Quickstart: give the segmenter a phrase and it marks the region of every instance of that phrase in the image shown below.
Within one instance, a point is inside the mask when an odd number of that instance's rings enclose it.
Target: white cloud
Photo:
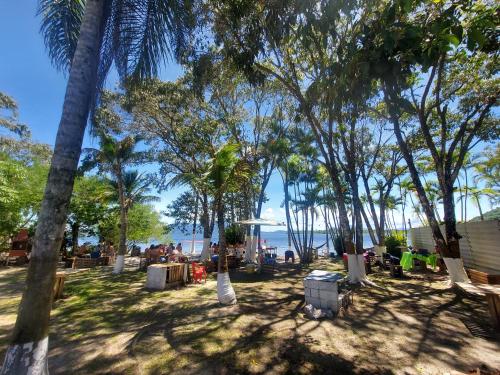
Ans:
[[[263,219],[270,220],[274,220],[276,219],[275,214],[273,208],[269,207],[261,214],[261,218]]]

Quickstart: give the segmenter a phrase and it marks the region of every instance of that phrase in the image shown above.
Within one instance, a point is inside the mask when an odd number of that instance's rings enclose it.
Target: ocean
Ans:
[[[278,255],[283,256],[288,247],[287,230],[269,231],[261,231],[261,244],[270,247],[276,247]],[[181,243],[183,248],[184,253],[190,252],[192,239],[192,235],[183,233],[180,229],[176,228],[169,235],[169,236],[174,244]],[[321,255],[326,250],[327,246],[325,245],[326,239],[326,234],[324,233],[315,232],[314,237],[313,247],[317,247],[324,245],[318,250]],[[202,233],[196,233],[194,254],[200,254],[203,246],[203,237]],[[93,244],[97,244],[97,237],[81,237],[79,240],[80,245],[86,242]],[[363,246],[364,248],[373,247],[372,242],[368,233],[364,233]],[[158,241],[153,240],[148,243],[136,243],[141,249],[143,251],[152,244],[158,244]],[[215,228],[212,238],[212,242],[218,242],[218,235],[217,228]],[[334,252],[334,248],[330,237],[329,246],[330,252]]]
[[[286,230],[281,230],[269,232],[261,231],[261,244],[270,247],[277,247],[277,251],[278,255],[284,256],[284,252],[288,249],[288,238]],[[181,242],[184,252],[190,251],[191,247],[192,236],[184,234],[179,230],[174,230],[171,234],[174,244]],[[314,243],[313,247],[317,247],[326,243],[326,233],[314,233]],[[203,237],[201,233],[197,233],[195,244],[195,254],[201,253],[203,242]],[[363,247],[365,248],[373,246],[369,234],[365,232],[363,240]],[[334,248],[330,238],[329,245],[330,252],[334,252]],[[218,242],[217,232],[213,234],[212,241]],[[326,245],[319,249],[320,254],[326,249]],[[292,244],[292,250],[293,248],[293,242]]]

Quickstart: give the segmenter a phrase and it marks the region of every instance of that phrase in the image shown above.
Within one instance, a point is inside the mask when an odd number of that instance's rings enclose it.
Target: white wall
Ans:
[[[460,241],[460,249],[465,267],[475,268],[479,270],[500,273],[500,220],[484,221],[470,222],[457,224],[457,232],[464,237]],[[432,237],[432,233],[429,227],[421,227],[410,229],[410,236],[411,242],[414,248],[424,248],[430,251],[434,250],[435,243]],[[440,226],[443,233],[444,233],[444,226]]]

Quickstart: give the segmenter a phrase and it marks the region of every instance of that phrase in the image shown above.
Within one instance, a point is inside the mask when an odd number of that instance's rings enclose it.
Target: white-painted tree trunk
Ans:
[[[366,272],[365,267],[364,258],[363,254],[348,254],[348,274],[350,283],[354,284],[357,283],[361,283],[366,281]]]
[[[196,235],[194,232],[192,236],[191,246],[190,253],[193,254],[194,254],[195,250],[195,243]]]
[[[374,252],[377,254],[375,255],[382,256],[384,252],[385,254],[387,251],[387,250],[386,246],[384,246],[374,245]]]
[[[200,257],[200,261],[204,261],[210,258],[210,250],[209,248],[211,239],[209,238],[204,238],[203,241],[203,246],[202,251]]]
[[[123,255],[118,255],[117,254],[116,259],[114,266],[113,273],[116,274],[122,273],[124,269],[124,260],[125,256]]]
[[[217,273],[217,294],[219,303],[225,305],[229,305],[236,304],[237,302],[236,296],[229,277],[229,272],[223,273]]]
[[[451,283],[462,282],[469,283],[471,282],[464,268],[463,262],[462,258],[443,258],[449,273]]]
[[[257,237],[253,236],[248,236],[247,239],[245,257],[245,261],[255,263],[256,259]]]
[[[4,364],[1,370],[1,375],[13,374],[20,375],[28,374],[31,375],[49,375],[47,357],[48,351],[48,336],[37,342],[10,345],[5,356]]]

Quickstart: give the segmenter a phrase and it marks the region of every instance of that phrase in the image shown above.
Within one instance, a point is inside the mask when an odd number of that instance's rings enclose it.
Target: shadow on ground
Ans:
[[[210,277],[206,284],[165,291],[151,292],[144,289],[145,273],[131,271],[120,275],[112,275],[109,271],[95,270],[73,275],[64,290],[67,298],[57,303],[52,314],[50,363],[51,373],[107,374],[111,373],[164,374],[423,374],[440,374],[454,370],[466,373],[479,366],[500,367],[496,354],[500,349],[498,336],[474,337],[467,327],[479,327],[481,332],[491,332],[485,302],[462,298],[445,286],[444,278],[433,273],[412,275],[404,280],[390,279],[387,273],[375,273],[369,277],[380,287],[356,288],[354,304],[347,313],[334,320],[309,321],[302,313],[303,304],[302,279],[313,267],[341,272],[341,265],[326,260],[307,268],[288,268],[274,275],[247,274],[240,271],[230,274],[238,299],[238,305],[222,308],[217,302],[214,277]],[[13,298],[23,290],[18,286],[24,274],[22,270],[6,275],[0,270],[0,286]],[[0,327],[1,351],[5,351],[5,336],[15,320]],[[17,306],[0,306],[0,314]]]

